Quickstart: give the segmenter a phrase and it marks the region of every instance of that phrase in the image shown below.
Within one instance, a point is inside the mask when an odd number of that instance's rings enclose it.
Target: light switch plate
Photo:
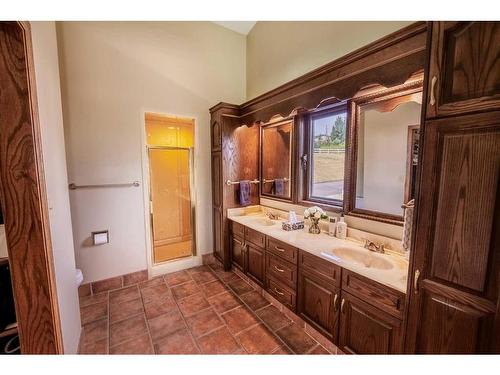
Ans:
[[[94,246],[96,245],[100,245],[104,244],[109,243],[109,231],[107,230],[102,230],[104,231],[100,231],[92,232],[92,242]]]

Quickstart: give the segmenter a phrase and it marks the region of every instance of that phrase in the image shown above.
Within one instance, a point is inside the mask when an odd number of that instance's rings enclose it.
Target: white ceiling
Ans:
[[[251,30],[256,23],[256,21],[212,21],[215,23],[219,25],[239,33],[245,35],[247,35]]]

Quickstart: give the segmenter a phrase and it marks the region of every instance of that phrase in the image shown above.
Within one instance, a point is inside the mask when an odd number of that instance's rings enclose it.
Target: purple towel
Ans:
[[[239,199],[240,203],[242,206],[246,206],[250,204],[251,203],[250,196],[250,181],[248,180],[241,180],[239,184]]]
[[[284,194],[285,189],[284,188],[284,180],[282,179],[275,179],[274,182],[275,191],[275,195],[279,196],[283,196]]]

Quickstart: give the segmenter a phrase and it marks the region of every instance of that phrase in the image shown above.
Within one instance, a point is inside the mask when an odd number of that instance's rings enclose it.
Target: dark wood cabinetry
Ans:
[[[500,113],[500,24],[496,22],[432,22],[427,101],[418,193],[409,289],[409,309],[405,348],[408,353],[500,353],[500,302],[499,298],[500,262]]]
[[[340,311],[340,323],[339,348],[346,353],[357,354],[393,354],[402,352],[402,321],[378,309],[366,302],[344,291],[343,290]]]
[[[265,252],[264,248],[259,247],[247,242],[246,247],[247,256],[246,257],[246,271],[247,275],[253,279],[257,284],[263,285],[265,278]]]
[[[231,238],[231,255],[232,265],[244,272],[245,268],[245,262],[246,254],[245,256],[246,248],[244,242],[243,237],[238,237],[234,235]]]
[[[479,22],[470,21],[466,22],[432,22],[428,84],[427,118],[497,109],[500,103],[500,22]]]

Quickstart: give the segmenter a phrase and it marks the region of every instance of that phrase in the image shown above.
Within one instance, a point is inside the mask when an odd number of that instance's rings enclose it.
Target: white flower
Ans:
[[[310,212],[309,209],[306,209],[304,212],[304,218],[308,218],[310,216]]]
[[[322,215],[320,211],[316,211],[314,215],[315,218],[320,219]]]

